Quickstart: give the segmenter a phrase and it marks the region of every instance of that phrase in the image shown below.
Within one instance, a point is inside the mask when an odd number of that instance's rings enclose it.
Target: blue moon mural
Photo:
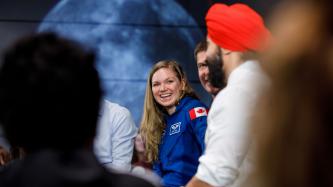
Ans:
[[[54,31],[64,36],[73,38],[96,50],[98,59],[97,68],[101,77],[106,99],[120,104],[128,108],[131,112],[137,125],[139,125],[142,113],[146,82],[146,79],[153,64],[160,60],[167,59],[173,59],[178,61],[183,67],[192,85],[196,90],[202,100],[208,104],[211,100],[201,87],[197,77],[197,69],[193,57],[193,50],[196,43],[205,37],[194,19],[174,0],[82,0],[78,1],[74,0],[61,0],[48,14],[39,27],[38,31]]]

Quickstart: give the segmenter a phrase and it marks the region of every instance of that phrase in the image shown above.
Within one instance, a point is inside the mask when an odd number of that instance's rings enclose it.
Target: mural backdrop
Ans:
[[[210,100],[209,96],[203,91],[197,77],[197,70],[193,55],[193,51],[196,43],[205,38],[202,27],[177,1],[171,0],[82,0],[62,0],[53,8],[43,20],[38,30],[43,31],[52,30],[65,36],[73,38],[95,49],[98,55],[98,61],[97,68],[101,77],[106,99],[120,104],[128,108],[131,112],[137,125],[139,125],[142,113],[146,81],[149,71],[153,64],[162,59],[173,59],[178,61],[184,68],[192,85],[201,97],[203,101],[209,104]],[[208,6],[207,1],[205,5],[201,7],[201,12],[203,15]]]

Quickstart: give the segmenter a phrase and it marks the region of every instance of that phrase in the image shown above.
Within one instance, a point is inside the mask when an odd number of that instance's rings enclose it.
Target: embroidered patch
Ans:
[[[177,122],[179,123],[176,123],[172,125],[171,124],[170,131],[169,135],[172,135],[180,132],[181,122]]]
[[[191,121],[192,120],[202,116],[207,116],[207,110],[203,107],[196,107],[194,108],[189,111]]]

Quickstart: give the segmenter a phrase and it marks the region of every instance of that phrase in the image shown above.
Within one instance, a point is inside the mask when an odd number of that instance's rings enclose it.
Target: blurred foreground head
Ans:
[[[257,139],[258,146],[257,159],[258,164],[250,186],[263,187],[289,187],[300,186],[304,187],[325,186],[333,186],[333,77],[333,38],[332,1],[297,1],[282,4],[273,16],[272,29],[274,40],[270,50],[266,53],[262,60],[264,66],[273,83],[271,89],[266,92],[258,111],[258,117],[255,123],[254,134]]]
[[[60,37],[52,33],[42,33],[25,37],[21,39],[8,49],[3,56],[0,68],[0,122],[10,143],[14,146],[20,146],[24,148],[28,151],[35,151],[47,148],[62,150],[67,150],[87,146],[94,137],[101,93],[99,78],[94,66],[95,58],[94,53],[88,51],[75,42]]]

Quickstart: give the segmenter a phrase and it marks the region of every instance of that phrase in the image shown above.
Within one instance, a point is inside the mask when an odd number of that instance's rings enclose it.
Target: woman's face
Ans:
[[[135,139],[135,148],[138,153],[142,153],[145,152],[145,149],[143,140],[140,134],[138,134]]]
[[[175,72],[169,68],[161,68],[154,73],[152,77],[152,91],[155,101],[165,108],[168,112],[170,115],[170,111],[174,110],[176,106],[176,103],[180,97],[183,84],[177,77]]]

